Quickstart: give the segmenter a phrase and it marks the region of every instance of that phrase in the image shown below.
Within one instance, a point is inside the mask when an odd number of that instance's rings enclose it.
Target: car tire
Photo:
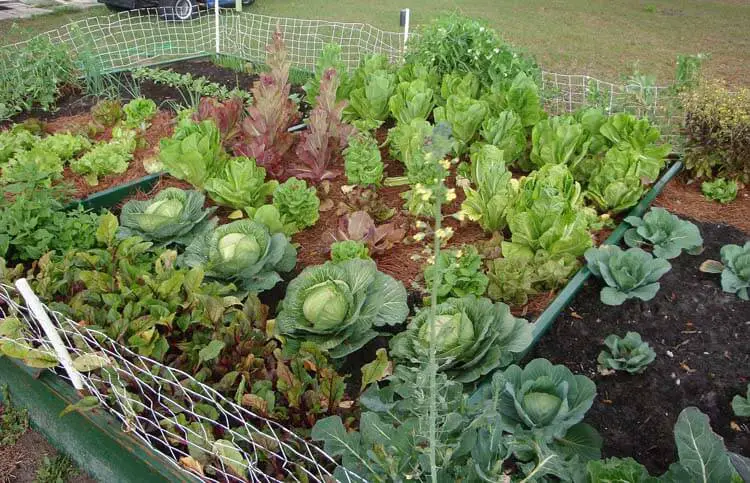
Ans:
[[[160,0],[159,9],[161,18],[167,21],[186,21],[197,17],[199,7],[196,0]]]

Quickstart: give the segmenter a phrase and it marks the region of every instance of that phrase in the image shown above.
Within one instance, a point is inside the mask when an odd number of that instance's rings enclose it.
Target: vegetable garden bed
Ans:
[[[257,77],[226,72],[201,59],[174,67],[208,75],[198,82],[177,72],[141,70],[124,75],[133,95],[127,105],[105,98],[83,113],[88,103],[71,100],[64,117],[48,117],[46,126],[28,120],[0,134],[5,197],[0,218],[9,234],[0,233],[0,279],[18,286],[30,308],[17,305],[18,294],[7,285],[0,300],[0,351],[36,368],[57,368],[86,396],[71,409],[110,408],[132,433],[192,474],[211,481],[288,480],[426,479],[471,482],[542,477],[572,481],[622,469],[629,461],[600,461],[601,437],[582,419],[596,397],[594,381],[541,358],[516,366],[540,339],[592,273],[607,280],[600,301],[615,306],[630,298],[653,299],[672,258],[702,249],[699,229],[663,210],[646,209],[681,167],[651,120],[594,106],[558,116],[544,111],[539,68],[475,21],[453,17],[425,29],[400,65],[383,55],[366,56],[352,73],[347,70],[342,45],[326,45],[303,89],[291,88],[289,50],[279,29],[268,39],[266,70]],[[697,424],[710,435],[696,448],[677,440],[681,458],[666,479],[700,473],[684,450],[716,453],[715,472],[734,475],[724,444],[710,433],[705,416],[693,408],[681,412],[675,434],[690,433]],[[733,247],[706,269],[722,272],[724,289],[746,296],[743,247]],[[627,338],[638,349],[605,360],[613,370],[653,361],[653,351],[636,335]],[[445,29],[484,52],[444,53]],[[86,90],[121,98],[123,83],[111,86],[89,72]],[[63,211],[57,184],[73,181],[75,203]],[[226,82],[252,83],[251,93],[228,88]],[[37,307],[23,277],[49,307]],[[52,314],[60,342],[43,317]],[[623,239],[632,248],[623,253],[616,245]],[[304,118],[307,129],[294,128]]]

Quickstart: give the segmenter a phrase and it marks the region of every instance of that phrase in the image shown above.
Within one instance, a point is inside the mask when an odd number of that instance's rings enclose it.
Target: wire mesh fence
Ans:
[[[205,481],[218,482],[267,482],[300,481],[323,482],[332,481],[334,469],[337,481],[354,482],[364,480],[336,465],[335,461],[322,450],[279,423],[261,416],[227,398],[214,389],[186,373],[134,352],[103,334],[72,321],[60,313],[43,306],[56,328],[81,377],[85,392],[96,398],[99,404],[120,420],[124,430],[163,455],[176,466]],[[0,344],[15,344],[18,350],[32,347],[38,358],[56,359],[55,351],[41,326],[38,316],[25,305],[17,290],[12,286],[0,284],[0,320],[14,318],[22,323],[22,331],[15,335],[0,331]],[[69,379],[63,370],[53,369],[59,376]]]

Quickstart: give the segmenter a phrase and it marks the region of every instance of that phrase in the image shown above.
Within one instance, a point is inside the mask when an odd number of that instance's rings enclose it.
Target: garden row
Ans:
[[[600,460],[601,437],[582,421],[596,394],[594,382],[541,358],[515,366],[532,345],[533,324],[517,315],[536,315],[584,263],[607,283],[600,300],[614,306],[629,298],[652,299],[675,256],[699,252],[703,241],[696,226],[661,209],[623,220],[633,227],[624,237],[629,249],[598,245],[663,172],[670,149],[650,122],[627,113],[608,115],[596,108],[550,117],[542,108],[536,65],[498,40],[495,32],[463,19],[456,34],[472,41],[466,52],[448,52],[439,29],[428,27],[400,66],[381,56],[368,56],[351,75],[345,71],[338,46],[326,46],[301,101],[291,92],[290,67],[281,31],[273,36],[263,72],[247,94],[164,71],[139,70],[131,76],[175,87],[191,85],[174,115],[139,95],[123,106],[118,98],[103,99],[73,124],[24,122],[0,133],[0,179],[6,194],[0,205],[0,275],[8,283],[24,275],[48,306],[137,354],[192,375],[194,379],[260,416],[282,422],[302,438],[317,441],[342,464],[335,474],[345,480],[345,470],[375,481],[414,479],[485,481],[506,477],[601,481],[627,471],[646,479],[646,469],[629,459]],[[208,422],[220,419],[217,408],[208,405],[156,415],[150,430],[182,435],[169,442],[190,454],[179,463],[198,474],[246,479],[248,448]],[[706,466],[722,482],[738,476],[720,439],[711,433],[707,418],[694,408],[684,410],[675,429],[681,459],[661,480],[706,479]],[[165,171],[154,192],[137,194],[106,213],[66,210],[65,187],[72,182],[78,199],[101,180],[108,186],[144,173]],[[655,355],[636,333],[609,337],[600,361],[603,370],[642,371]],[[56,356],[20,341],[28,329],[18,318],[8,317],[0,324],[1,352],[35,367],[57,367]],[[706,263],[706,270],[721,271],[723,288],[746,299],[750,278],[750,244],[722,249],[723,263]],[[127,395],[137,413],[150,406],[142,387],[158,387],[158,376],[101,388],[115,400]],[[93,352],[75,360],[79,371],[100,373],[99,381],[119,380],[117,362]],[[266,474],[287,477],[283,460],[268,456],[260,462]],[[303,131],[290,133],[308,107]],[[100,81],[93,89],[115,97]]]

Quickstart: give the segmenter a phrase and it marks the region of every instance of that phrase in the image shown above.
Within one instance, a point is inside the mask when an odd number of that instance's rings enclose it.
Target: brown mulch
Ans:
[[[727,204],[722,204],[708,199],[701,194],[700,182],[688,183],[684,175],[671,181],[657,198],[654,205],[662,207],[673,213],[701,221],[729,224],[738,228],[746,233],[750,234],[750,189],[746,187],[740,190],[735,200]]]

